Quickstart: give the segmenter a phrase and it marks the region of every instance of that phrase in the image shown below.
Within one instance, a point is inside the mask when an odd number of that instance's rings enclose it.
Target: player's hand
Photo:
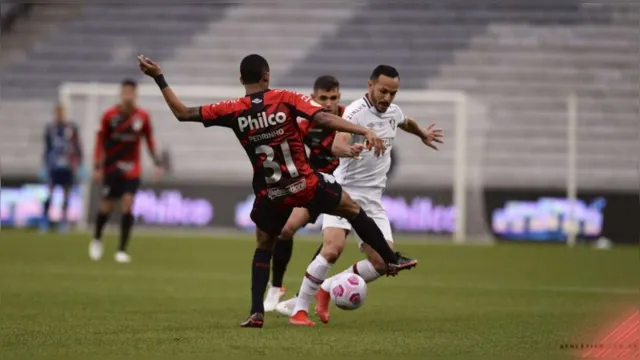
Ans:
[[[93,173],[93,178],[96,183],[100,183],[102,179],[103,175],[103,174],[101,169],[95,169]]]
[[[444,135],[443,130],[439,128],[435,128],[436,124],[431,124],[428,128],[423,131],[424,135],[422,142],[427,146],[435,150],[438,150],[436,143],[444,144]]]
[[[38,177],[40,181],[45,182],[49,182],[49,174],[48,167],[46,166],[42,166],[38,174]]]
[[[164,175],[165,171],[164,167],[160,166],[156,166],[154,170],[153,179],[155,181],[159,181],[162,177]]]
[[[364,148],[364,145],[362,144],[356,144],[349,146],[349,148],[347,156],[351,158],[356,158],[356,159],[360,158],[360,155]]]
[[[374,131],[370,130],[365,134],[365,137],[367,141],[367,147],[369,150],[372,146],[374,149],[375,156],[379,157],[380,156],[386,151],[386,147],[383,140],[379,137],[377,135]]]
[[[143,54],[138,56],[139,66],[140,70],[145,74],[151,77],[159,76],[162,72],[159,65],[147,57],[146,58]]]

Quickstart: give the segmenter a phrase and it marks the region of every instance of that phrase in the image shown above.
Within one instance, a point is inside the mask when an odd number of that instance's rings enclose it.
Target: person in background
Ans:
[[[100,124],[100,129],[97,135],[94,157],[94,179],[102,185],[102,197],[95,221],[94,237],[89,246],[89,257],[94,261],[100,260],[103,255],[103,230],[118,200],[121,202],[122,214],[120,225],[120,242],[114,258],[117,263],[131,263],[131,257],[127,252],[129,240],[134,223],[133,208],[135,196],[139,187],[142,170],[142,165],[140,153],[141,143],[145,141],[151,157],[156,167],[155,178],[160,178],[164,171],[161,157],[157,153],[151,119],[148,111],[137,105],[138,93],[136,80],[126,79],[121,82],[120,102],[108,108],[103,114]]]
[[[77,125],[67,120],[64,107],[60,104],[56,104],[54,108],[54,120],[46,125],[44,133],[44,176],[47,181],[49,186],[47,198],[43,205],[43,213],[40,224],[40,229],[43,233],[49,231],[51,223],[49,213],[53,193],[56,187],[60,186],[63,190],[62,216],[58,226],[59,232],[66,232],[68,228],[67,217],[67,212],[69,204],[69,195],[78,173],[82,162],[82,149],[79,132]]]

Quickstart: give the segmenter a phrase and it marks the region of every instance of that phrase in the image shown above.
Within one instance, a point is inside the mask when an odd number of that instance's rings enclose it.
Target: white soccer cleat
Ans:
[[[289,317],[293,316],[294,309],[297,302],[297,297],[293,297],[293,298],[287,300],[279,303],[276,306],[275,310],[280,314],[284,316]]]
[[[103,246],[102,241],[95,239],[90,242],[89,247],[89,255],[90,259],[94,261],[98,261],[102,258],[103,254]]]
[[[275,310],[277,305],[280,301],[281,297],[286,293],[284,287],[276,287],[270,286],[267,293],[266,297],[264,301],[264,312],[271,312]]]
[[[118,251],[114,256],[115,261],[118,263],[129,263],[131,262],[131,258],[127,253],[122,251]]]

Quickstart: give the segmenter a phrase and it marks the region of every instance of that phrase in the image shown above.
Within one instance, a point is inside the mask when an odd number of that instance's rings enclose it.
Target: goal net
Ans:
[[[422,189],[436,189],[449,192],[449,198],[454,210],[453,238],[460,243],[468,237],[470,228],[474,232],[481,232],[483,219],[469,219],[468,213],[481,218],[482,203],[472,204],[473,211],[469,211],[468,199],[481,201],[481,186],[477,170],[481,165],[481,150],[483,135],[477,129],[483,122],[474,118],[473,127],[469,129],[468,115],[473,104],[463,92],[402,90],[396,101],[406,115],[414,117],[423,127],[433,122],[444,129],[446,142],[437,153],[424,146],[420,140],[400,130],[394,145],[397,164],[389,183],[390,187],[418,191]],[[161,93],[155,85],[141,85],[138,90],[139,96],[138,104],[150,112],[159,150],[167,150],[172,154],[173,178],[179,181],[206,181],[211,184],[234,182],[248,182],[252,174],[244,152],[240,148],[233,133],[227,129],[205,129],[199,124],[177,122],[165,104]],[[60,101],[67,107],[70,118],[79,122],[83,136],[85,154],[93,154],[94,141],[101,114],[119,101],[119,85],[103,83],[64,83],[59,90]],[[193,106],[217,102],[244,95],[242,87],[174,86],[174,90],[185,104]],[[348,104],[364,95],[364,90],[341,89],[341,104]],[[144,173],[150,173],[151,163],[147,156],[143,156]],[[311,89],[292,89],[307,94],[311,93]],[[474,138],[467,135],[474,130]],[[481,113],[475,109],[474,115]]]

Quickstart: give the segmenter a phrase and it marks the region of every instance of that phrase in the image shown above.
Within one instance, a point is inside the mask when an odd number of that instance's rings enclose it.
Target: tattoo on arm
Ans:
[[[176,114],[176,118],[181,122],[202,122],[203,120],[201,114],[200,107],[188,107],[184,113],[182,114]]]

